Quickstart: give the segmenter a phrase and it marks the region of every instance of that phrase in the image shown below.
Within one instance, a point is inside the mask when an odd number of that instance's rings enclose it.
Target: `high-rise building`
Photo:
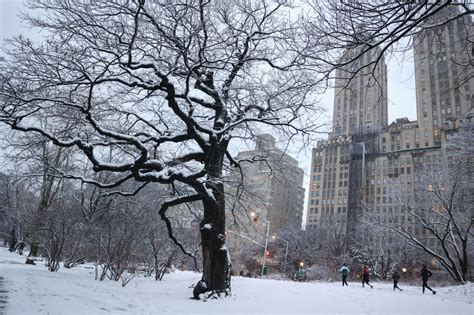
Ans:
[[[240,152],[236,158],[240,161],[243,180],[247,192],[252,195],[246,199],[254,201],[249,206],[248,212],[252,212],[270,222],[270,233],[276,233],[281,229],[288,225],[301,225],[304,200],[304,191],[303,184],[304,172],[302,168],[298,167],[298,161],[276,147],[274,137],[268,134],[264,134],[257,137],[256,145],[254,150]]]
[[[334,101],[333,122],[333,132],[337,134],[347,135],[364,131],[379,130],[387,125],[387,69],[383,55],[379,60],[380,50],[377,49],[368,53],[362,54],[359,58],[357,63],[349,63],[336,71],[336,81]],[[361,48],[347,50],[340,61],[345,63],[351,60],[360,53]],[[354,69],[360,69],[357,73]]]
[[[257,137],[255,149],[241,152],[236,156],[241,165],[240,169],[234,169],[232,173],[227,179],[230,188],[228,192],[231,196],[228,202],[228,209],[234,209],[233,215],[229,214],[227,240],[235,268],[240,270],[239,263],[239,256],[245,244],[257,243],[263,245],[267,234],[271,236],[287,226],[297,226],[301,228],[304,203],[304,190],[303,186],[304,172],[295,159],[276,147],[275,138],[267,133]],[[232,194],[239,194],[237,207],[232,207]],[[244,186],[239,186],[242,181]],[[233,181],[238,185],[232,185]]]
[[[414,37],[417,121],[400,118],[391,124],[387,125],[387,108],[386,67],[382,57],[377,66],[370,66],[375,57],[364,56],[357,64],[349,64],[337,76],[334,103],[333,131],[327,140],[319,141],[313,150],[309,189],[306,228],[322,228],[337,229],[349,234],[357,229],[364,215],[361,207],[372,207],[376,212],[389,214],[397,222],[405,223],[408,229],[416,230],[411,218],[393,198],[394,180],[404,187],[402,199],[414,200],[416,175],[428,166],[447,159],[442,146],[450,132],[455,131],[462,119],[473,115],[474,101],[474,68],[472,64],[472,45],[474,33],[473,21],[469,17],[459,18],[447,23],[439,23],[440,19],[444,22],[454,11],[450,8],[428,22],[439,26],[426,29]],[[363,70],[360,74],[348,76],[351,70],[362,66],[372,70]],[[350,56],[358,51],[348,50],[344,56]]]
[[[469,15],[446,24],[442,23],[456,13],[456,7],[449,7],[426,22],[433,25],[441,24],[441,26],[430,28],[414,36],[414,54],[416,89],[417,116],[420,132],[419,142],[416,147],[428,147],[434,145],[440,145],[442,141],[442,130],[456,128],[459,123],[459,118],[464,117],[474,108],[474,81],[473,48],[472,44],[474,40],[473,22]]]
[[[307,215],[307,227],[324,226],[330,227],[338,224],[344,235],[351,219],[350,210],[357,207],[360,202],[359,193],[364,186],[365,176],[365,169],[367,153],[374,154],[379,153],[378,136],[387,125],[387,69],[383,57],[378,60],[378,51],[374,53],[367,53],[363,55],[357,64],[350,64],[337,71],[334,102],[333,131],[328,140],[318,142],[317,148],[313,149]],[[350,49],[344,54],[343,61],[349,60],[359,53],[359,49]],[[355,69],[362,68],[361,72],[355,73]]]

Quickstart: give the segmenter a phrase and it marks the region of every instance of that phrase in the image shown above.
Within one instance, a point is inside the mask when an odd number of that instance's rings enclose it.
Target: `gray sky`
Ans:
[[[409,58],[400,58],[391,58],[388,62],[388,117],[389,123],[400,117],[406,117],[412,120],[416,120],[416,103],[413,59]],[[25,24],[18,17],[19,11],[23,6],[23,0],[0,0],[0,37],[2,48],[4,39],[21,34],[30,37],[34,37],[38,38],[37,31],[26,28]],[[311,153],[311,147],[305,151],[296,150],[288,152],[299,160],[300,165],[305,171],[305,189],[308,190]],[[332,110],[334,91],[331,89],[321,96],[322,106],[327,109],[327,119],[330,120],[332,116]],[[305,212],[303,216],[305,219],[306,211],[306,204],[307,200],[305,196]],[[0,50],[0,57],[3,53]]]

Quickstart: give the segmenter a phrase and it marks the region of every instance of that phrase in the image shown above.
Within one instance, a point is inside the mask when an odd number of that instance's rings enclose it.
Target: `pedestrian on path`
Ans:
[[[362,272],[362,286],[363,288],[365,283],[373,289],[373,286],[369,283],[370,279],[370,274],[369,270],[367,266],[364,266]]]
[[[347,263],[343,263],[342,268],[341,266],[340,272],[342,275],[342,286],[346,285],[347,286],[348,286],[347,279],[348,274],[350,270],[349,269],[346,264]]]
[[[429,287],[427,283],[429,278],[432,276],[432,273],[427,269],[425,265],[423,265],[421,270],[420,273],[420,277],[421,277],[423,282],[422,285],[422,291],[424,295],[425,289],[425,288],[429,289],[434,294],[436,294],[436,291]]]
[[[396,271],[394,271],[393,275],[392,273],[393,285],[393,290],[398,289],[400,291],[401,291],[403,290],[398,287],[398,282],[400,278],[400,276],[398,272]]]

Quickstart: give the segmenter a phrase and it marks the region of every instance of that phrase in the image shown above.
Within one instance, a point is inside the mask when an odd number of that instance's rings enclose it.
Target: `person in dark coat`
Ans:
[[[369,283],[370,274],[369,270],[367,266],[364,266],[362,272],[362,284],[363,288],[365,283],[366,284],[372,288],[373,290],[373,286]]]
[[[429,289],[434,294],[436,294],[436,291],[429,287],[427,283],[428,279],[432,276],[432,273],[427,269],[425,265],[423,265],[421,270],[420,273],[420,277],[421,277],[423,282],[422,285],[422,291],[424,295],[425,289],[425,288]]]
[[[349,269],[346,264],[347,263],[343,263],[343,265],[340,270],[340,272],[342,275],[342,286],[346,285],[347,287],[348,285],[347,280],[348,272],[349,274]]]
[[[398,289],[400,291],[401,291],[403,290],[398,287],[398,282],[400,278],[400,276],[398,272],[396,271],[394,271],[393,275],[392,273],[393,285],[393,290]]]

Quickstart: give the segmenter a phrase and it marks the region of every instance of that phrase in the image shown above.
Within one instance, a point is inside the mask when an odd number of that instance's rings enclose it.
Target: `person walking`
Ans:
[[[398,287],[398,282],[400,278],[400,277],[399,273],[395,270],[393,274],[392,273],[393,286],[393,290],[398,289],[400,291],[401,291],[403,290]]]
[[[343,263],[342,268],[341,266],[340,272],[342,275],[342,286],[346,285],[347,286],[348,286],[347,279],[348,274],[350,270],[349,269],[346,264],[347,263]]]
[[[436,294],[436,291],[429,287],[427,283],[429,278],[433,275],[432,274],[426,267],[426,265],[423,265],[421,270],[420,273],[420,277],[421,277],[423,282],[422,285],[422,291],[424,295],[425,289],[425,288],[429,289],[434,294]]]
[[[369,282],[370,278],[370,274],[369,270],[367,266],[364,266],[362,272],[362,286],[363,288],[365,283],[373,289],[373,287]]]

